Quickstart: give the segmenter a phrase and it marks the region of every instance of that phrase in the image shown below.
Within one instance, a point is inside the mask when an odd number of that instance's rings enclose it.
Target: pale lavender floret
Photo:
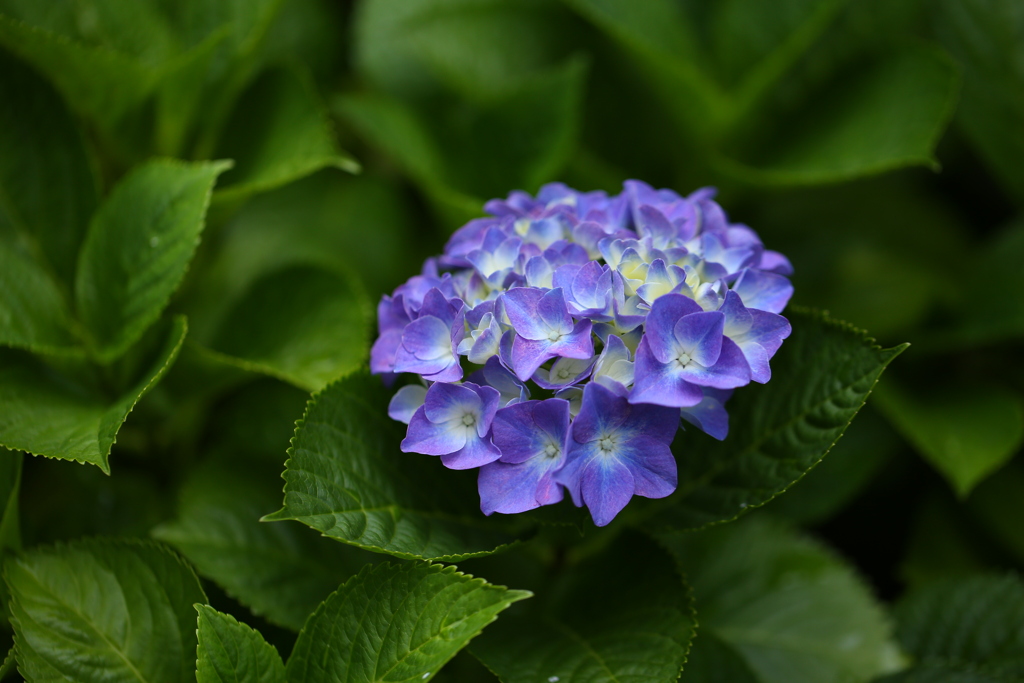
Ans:
[[[392,419],[408,424],[417,410],[424,404],[427,391],[427,387],[420,384],[412,384],[401,387],[392,398],[388,407],[388,414]]]
[[[669,294],[657,299],[648,317],[644,336],[637,350],[635,368],[635,385],[629,401],[633,403],[650,403],[681,408],[697,405],[703,398],[701,387],[728,389],[744,385],[750,382],[750,370],[738,346],[723,335],[725,316],[721,311],[706,312],[695,302],[680,294]]]
[[[555,391],[578,384],[589,377],[598,358],[594,357],[589,359],[557,358],[549,369],[541,367],[537,369],[532,378],[541,388]]]
[[[402,295],[392,297],[384,295],[377,307],[379,335],[371,348],[370,365],[372,373],[391,375],[394,371],[396,356],[401,345],[402,332],[411,320],[406,310]]]
[[[521,287],[511,289],[502,295],[502,304],[516,334],[512,340],[510,352],[506,358],[517,377],[526,382],[546,360],[557,357],[588,359],[594,355],[593,343],[591,338],[592,324],[589,320],[582,320],[574,325],[566,307],[562,290],[558,288],[546,292],[532,288]]]
[[[468,311],[465,315],[468,336],[464,337],[457,347],[457,354],[466,356],[469,361],[476,364],[485,364],[489,358],[497,355],[500,341],[503,332],[497,319],[494,314],[495,301],[484,301]]]
[[[563,289],[569,312],[575,317],[585,317],[595,322],[604,322],[612,320],[614,316],[612,308],[616,285],[621,293],[622,287],[621,280],[616,279],[616,274],[609,266],[600,264],[596,261],[589,261],[575,272],[567,288]],[[559,269],[558,274],[565,273],[565,267]],[[557,278],[556,286],[560,284],[561,278]]]
[[[501,451],[501,459],[481,467],[478,482],[482,511],[487,515],[497,512],[507,514],[517,513],[559,502],[563,499],[562,486],[555,481],[554,474],[563,466],[570,426],[569,402],[554,398],[541,401],[530,401],[513,405],[498,411],[492,424],[494,445]]]
[[[455,231],[445,246],[444,255],[438,258],[440,266],[447,267],[468,268],[473,264],[466,258],[470,252],[481,248],[486,234],[492,229],[500,230],[505,226],[510,225],[512,221],[489,217],[471,220],[464,226]]]
[[[652,246],[657,249],[664,249],[674,247],[679,234],[678,228],[669,221],[662,212],[652,206],[644,205],[634,210],[634,217],[637,233],[642,239],[646,238],[651,240]]]
[[[719,233],[704,233],[701,237],[702,256],[707,263],[720,265],[724,271],[722,276],[734,274],[759,262],[762,256],[763,248],[759,241],[755,244],[746,243],[736,244],[729,242]]]
[[[793,274],[793,268],[787,257],[777,251],[766,250],[763,254],[758,267],[761,270],[774,273],[783,276],[789,276]]]
[[[631,387],[634,381],[634,365],[631,359],[630,352],[622,338],[611,333],[605,340],[605,346],[594,365],[592,375],[592,381],[599,383],[608,388],[620,393]]]
[[[394,372],[414,372],[431,381],[453,382],[462,378],[462,371],[457,352],[457,348],[465,335],[464,308],[461,302],[454,303],[447,300],[438,288],[433,288],[424,298],[419,317],[407,325],[402,332],[401,343],[396,355]]]
[[[573,423],[565,464],[555,475],[555,480],[569,488],[574,504],[588,507],[596,526],[605,526],[620,512],[634,495],[652,498],[666,497],[675,490],[677,483],[676,462],[669,447],[678,428],[679,410],[650,405],[630,405],[626,399],[600,384],[590,383],[584,388],[581,409]]]
[[[502,364],[498,357],[492,357],[486,363],[483,368],[475,372],[470,376],[469,381],[482,385],[486,385],[494,388],[500,392],[499,407],[504,407],[529,400],[530,392],[526,385],[522,382]]]
[[[502,453],[490,441],[491,425],[499,404],[499,393],[496,389],[467,382],[460,385],[442,382],[436,382],[427,390],[424,404],[416,410],[410,421],[406,438],[401,443],[401,451],[441,456],[442,464],[451,469],[471,469],[497,460]]]
[[[793,286],[786,277],[773,273],[752,269],[742,271],[731,289],[738,294],[746,307],[778,314],[784,309],[793,293]]]
[[[694,406],[680,409],[682,419],[692,424],[717,440],[724,440],[728,434],[729,424],[729,417],[724,405],[732,393],[732,390],[723,390],[703,387],[704,396],[700,403]]]
[[[724,334],[736,343],[746,359],[751,371],[751,379],[756,382],[767,383],[771,377],[769,362],[784,341],[791,334],[791,325],[785,318],[779,315],[756,309],[746,309],[736,291],[728,291],[720,311],[725,315]]]

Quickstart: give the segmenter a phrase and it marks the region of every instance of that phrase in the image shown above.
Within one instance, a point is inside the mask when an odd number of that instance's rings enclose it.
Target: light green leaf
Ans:
[[[406,427],[388,418],[386,408],[389,395],[379,378],[357,373],[332,384],[312,398],[293,438],[285,471],[284,508],[264,518],[269,521],[298,520],[335,539],[370,550],[392,554],[399,557],[451,561],[489,554],[515,541],[499,520],[485,518],[479,510],[474,473],[448,470],[434,457],[402,452],[398,448]]]
[[[897,634],[903,647],[921,663],[975,665],[984,670],[1018,677],[1024,675],[1024,583],[1016,576],[977,575],[966,579],[961,578],[933,582],[914,590],[897,604],[894,612],[897,622]]]
[[[160,315],[185,274],[199,241],[212,188],[217,176],[231,166],[230,162],[203,162],[190,164],[168,160],[154,160],[134,169],[115,188],[94,217],[80,255],[75,294],[79,316],[91,332],[96,353],[102,362],[110,362],[123,354]]]
[[[674,448],[679,466],[679,489],[664,502],[652,504],[649,509],[660,511],[653,523],[678,529],[696,528],[717,522],[733,519],[749,508],[764,504],[800,479],[828,453],[865,402],[883,370],[907,345],[882,350],[862,331],[818,313],[792,308],[786,313],[794,329],[772,362],[772,380],[765,385],[747,386],[729,401],[730,435],[720,442],[694,430],[677,435]]]
[[[25,349],[37,352],[64,355],[77,355],[84,352],[76,343],[72,329],[74,324],[67,309],[66,301],[51,277],[28,255],[0,242],[0,345]]]
[[[1024,59],[1024,14],[1015,0],[944,0],[936,4],[936,11],[932,13],[938,38],[964,68],[964,94],[957,112],[957,120],[1004,186],[1019,202],[1024,200],[1024,172],[1019,161],[1024,154]]]
[[[29,235],[54,273],[69,285],[73,283],[79,248],[89,221],[97,205],[97,189],[92,167],[82,136],[60,97],[46,81],[26,66],[4,52],[0,56],[0,70],[5,76],[0,82],[0,146],[5,151],[0,157],[0,201],[9,217],[22,232]]]
[[[941,387],[926,393],[912,391],[889,381],[877,395],[877,404],[892,423],[947,480],[961,498],[966,496],[978,483],[1012,458],[1024,441],[1024,401],[1015,393],[997,386],[951,383],[947,381]]]
[[[268,70],[243,93],[226,125],[214,156],[235,159],[238,164],[225,175],[216,196],[219,201],[234,200],[286,184],[326,167],[334,167],[357,173],[360,165],[339,150],[328,117],[309,77],[296,69],[283,67]]]
[[[945,54],[933,49],[914,46],[903,50],[869,68],[864,68],[851,78],[838,78],[823,91],[809,96],[809,103],[797,112],[783,117],[784,126],[766,136],[773,143],[757,155],[739,161],[721,156],[716,162],[722,170],[750,183],[773,185],[793,185],[838,182],[908,166],[921,165],[937,168],[933,150],[953,111],[959,87],[959,76],[956,66]]]
[[[150,542],[91,539],[70,544],[38,548],[6,562],[4,576],[12,595],[11,607],[19,669],[28,681],[61,680],[81,682],[182,683],[193,680],[196,635],[193,603],[207,601],[195,575],[172,551]]]
[[[269,469],[249,460],[236,459],[225,462],[215,461],[202,466],[190,475],[180,494],[178,519],[153,529],[153,536],[172,545],[194,564],[198,572],[218,584],[230,595],[259,615],[273,622],[298,631],[311,613],[341,583],[378,556],[322,538],[312,530],[295,524],[269,524],[259,522],[260,516],[273,509],[281,497],[275,468]]]
[[[197,683],[285,683],[285,666],[276,649],[265,641],[259,632],[239,622],[232,616],[221,613],[206,605],[195,605],[198,615],[196,677]]]
[[[492,585],[456,571],[455,567],[418,563],[395,565],[384,563],[365,569],[338,589],[310,617],[299,636],[287,665],[287,681],[295,683],[323,683],[341,680],[357,683],[382,681],[409,682],[428,680],[453,656],[512,603],[530,597],[530,593]]]
[[[537,614],[505,617],[472,644],[471,651],[505,683],[611,681],[676,682],[696,629],[688,589],[670,557],[647,539],[633,537],[620,540],[598,556],[567,571],[543,603],[537,604]]]
[[[210,346],[226,361],[246,369],[271,375],[310,391],[317,391],[333,380],[342,377],[363,365],[368,357],[373,315],[368,298],[357,280],[339,271],[312,266],[293,266],[272,273],[257,281],[225,317]]]
[[[144,31],[133,20],[151,27],[156,22],[142,20],[148,3],[42,3],[6,0],[0,7],[0,43],[47,75],[73,109],[109,129],[151,94],[159,78],[158,67],[169,55],[168,37],[164,30]],[[85,36],[78,36],[77,25],[91,26],[95,32]],[[110,24],[103,21],[123,12],[123,21]],[[86,21],[80,25],[76,11],[84,11]]]
[[[884,612],[854,571],[818,544],[771,519],[756,515],[739,522],[695,533],[662,535],[660,539],[675,555],[693,587],[701,633],[710,633],[740,655],[759,683],[818,683],[822,681],[867,681],[880,674],[892,672],[901,665],[899,651],[891,637]],[[703,634],[695,640],[695,652],[699,649]]]
[[[108,457],[118,431],[137,402],[163,375],[174,361],[183,343],[187,328],[184,318],[176,318],[164,346],[148,370],[132,388],[117,399],[111,399],[88,387],[82,385],[23,351],[0,349],[0,446],[33,454],[92,463],[109,473]]]

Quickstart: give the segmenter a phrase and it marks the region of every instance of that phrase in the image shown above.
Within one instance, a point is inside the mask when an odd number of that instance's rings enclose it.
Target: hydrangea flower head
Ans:
[[[422,271],[382,299],[378,307],[379,335],[371,350],[371,370],[391,382],[401,372],[416,375],[416,382],[400,387],[391,402],[388,415],[409,425],[401,450],[437,456],[451,469],[479,468],[478,485],[483,513],[517,513],[562,501],[566,490],[576,506],[586,506],[598,527],[610,523],[634,495],[658,499],[670,495],[677,486],[676,461],[670,447],[683,423],[721,440],[728,434],[727,400],[738,387],[771,379],[770,361],[792,329],[781,313],[792,295],[790,262],[781,254],[765,249],[753,229],[730,222],[708,187],[685,196],[631,179],[619,195],[576,191],[558,182],[542,187],[535,198],[521,191],[485,203],[489,217],[472,220],[454,233],[441,256],[427,260]]]

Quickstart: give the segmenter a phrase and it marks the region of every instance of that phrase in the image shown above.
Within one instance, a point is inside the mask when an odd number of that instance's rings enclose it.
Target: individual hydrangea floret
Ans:
[[[781,254],[766,249],[753,229],[731,222],[714,199],[714,188],[702,188],[686,197],[630,179],[618,195],[577,191],[557,182],[544,186],[535,197],[520,191],[485,203],[486,217],[472,220],[453,234],[442,255],[427,260],[423,268],[378,305],[379,335],[371,351],[371,370],[390,383],[403,373],[417,380],[398,389],[387,410],[392,418],[409,425],[401,450],[437,456],[451,469],[479,468],[478,485],[483,513],[518,513],[562,501],[566,488],[575,505],[587,507],[597,526],[609,524],[634,495],[661,499],[676,489],[676,461],[701,442],[670,449],[679,428],[694,428],[722,441],[728,434],[727,402],[735,388],[771,379],[770,361],[791,330],[782,314],[792,294],[790,262]]]

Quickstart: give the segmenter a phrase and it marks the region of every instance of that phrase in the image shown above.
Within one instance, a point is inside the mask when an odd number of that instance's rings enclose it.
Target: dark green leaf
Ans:
[[[864,332],[821,314],[793,308],[788,314],[794,330],[772,362],[772,380],[766,385],[745,387],[729,402],[730,436],[720,443],[694,430],[678,435],[674,447],[679,465],[679,489],[664,504],[651,506],[661,511],[655,523],[674,528],[695,528],[734,518],[747,509],[765,503],[800,479],[828,453],[862,406],[886,366],[907,346],[884,349],[874,345]]]
[[[206,605],[195,605],[198,612],[196,678],[198,683],[285,683],[285,670],[283,662],[276,649],[265,641],[259,632],[239,622],[232,616],[221,613]]]
[[[0,503],[3,507],[0,519],[0,552],[11,550],[17,551],[21,550],[20,503],[20,496],[23,461],[23,453],[0,450]]]
[[[738,652],[708,630],[701,628],[690,651],[682,674],[679,680],[683,683],[758,683],[758,679]]]
[[[951,664],[930,663],[915,667],[900,673],[875,679],[875,683],[1013,683],[1013,679],[995,672],[980,670],[976,667]]]
[[[456,560],[490,553],[515,541],[499,520],[485,518],[479,511],[474,473],[448,470],[432,457],[398,451],[406,427],[386,417],[387,394],[379,378],[359,373],[330,385],[314,397],[296,431],[283,476],[286,482],[284,507],[265,520],[298,520],[331,537],[360,547],[405,558]]]
[[[938,166],[932,152],[952,113],[959,87],[959,77],[956,67],[944,53],[923,47],[911,47],[849,77],[838,78],[823,91],[812,95],[806,107],[783,118],[784,127],[765,136],[773,143],[754,158],[738,161],[724,158],[718,159],[722,169],[747,182],[774,185],[792,185],[837,182],[913,165]]]
[[[80,256],[76,287],[77,311],[92,334],[97,356],[108,362],[120,356],[159,316],[183,277],[199,241],[212,188],[217,176],[231,166],[229,161],[189,164],[167,160],[155,160],[136,168],[120,182],[95,215]]]
[[[30,234],[54,272],[69,285],[73,283],[79,248],[97,203],[97,189],[90,160],[81,135],[59,96],[40,76],[4,52],[0,52],[0,70],[5,75],[0,81],[0,146],[5,151],[0,157],[0,200],[12,221],[24,232]]]
[[[999,541],[1002,547],[1016,558],[1019,564],[1024,565],[1024,527],[1019,522],[1024,516],[1024,461],[1018,459],[979,485],[968,500],[968,508],[974,517],[993,537]]]
[[[929,393],[915,392],[890,382],[883,387],[876,399],[878,405],[893,424],[947,480],[960,497],[964,497],[981,481],[1013,457],[1024,441],[1024,401],[1014,392],[992,385],[946,383]]]
[[[1024,59],[1024,14],[1015,0],[942,0],[934,13],[936,31],[942,43],[964,67],[964,95],[957,112],[958,121],[1007,189],[1020,201],[1024,201],[1024,172],[1019,161],[1024,153]]]
[[[354,371],[366,361],[372,329],[372,309],[364,290],[355,279],[339,272],[313,266],[293,266],[272,273],[257,281],[226,316],[211,344],[211,348],[244,368],[274,376],[310,391],[317,391],[331,381]]]
[[[709,632],[739,654],[760,683],[817,683],[821,681],[864,681],[900,667],[899,651],[891,637],[885,614],[853,570],[821,546],[769,518],[757,515],[736,523],[695,533],[662,535],[661,540],[674,553],[693,586],[701,632]],[[696,638],[697,648],[703,636]]]
[[[26,352],[0,349],[0,446],[35,454],[95,464],[105,472],[109,472],[108,456],[121,426],[139,399],[159,380],[174,361],[183,343],[187,328],[184,318],[177,318],[161,351],[149,369],[131,389],[115,400],[79,384]]]
[[[903,647],[919,661],[982,666],[987,670],[1020,676],[1024,674],[1024,583],[1016,576],[977,575],[967,579],[951,579],[927,584],[910,593],[896,605],[897,634]]]
[[[5,563],[5,578],[12,595],[11,606],[19,668],[27,680],[62,680],[88,682],[130,681],[134,683],[184,683],[193,679],[196,641],[193,603],[207,601],[194,573],[177,556],[163,546],[147,542],[93,539],[65,545],[38,548]]]
[[[570,569],[541,606],[543,612],[528,616],[506,616],[471,645],[471,651],[506,683],[610,681],[674,682],[679,677],[696,626],[687,587],[669,556],[648,540],[634,537],[617,542],[600,555]]]
[[[0,345],[59,355],[74,355],[83,353],[72,332],[73,323],[64,297],[52,279],[31,257],[0,242]]]
[[[286,184],[329,166],[357,173],[360,165],[338,149],[329,120],[309,78],[295,69],[277,68],[265,72],[240,98],[225,128],[215,156],[236,159],[237,165],[224,175],[223,182],[216,196],[218,200],[238,199]]]
[[[492,585],[456,571],[454,567],[417,563],[397,565],[383,564],[365,569],[332,594],[309,619],[299,636],[287,665],[287,680],[296,683],[323,683],[342,680],[358,683],[382,681],[409,682],[429,680],[443,665],[513,602],[530,597],[530,593]]]
[[[255,614],[297,631],[316,608],[339,584],[378,557],[321,537],[313,531],[294,524],[266,524],[258,520],[279,502],[280,491],[276,468],[269,469],[251,461],[237,459],[227,462],[213,462],[202,466],[189,477],[180,494],[178,520],[160,525],[152,532],[155,537],[174,546],[194,564],[198,572],[216,583]]]

